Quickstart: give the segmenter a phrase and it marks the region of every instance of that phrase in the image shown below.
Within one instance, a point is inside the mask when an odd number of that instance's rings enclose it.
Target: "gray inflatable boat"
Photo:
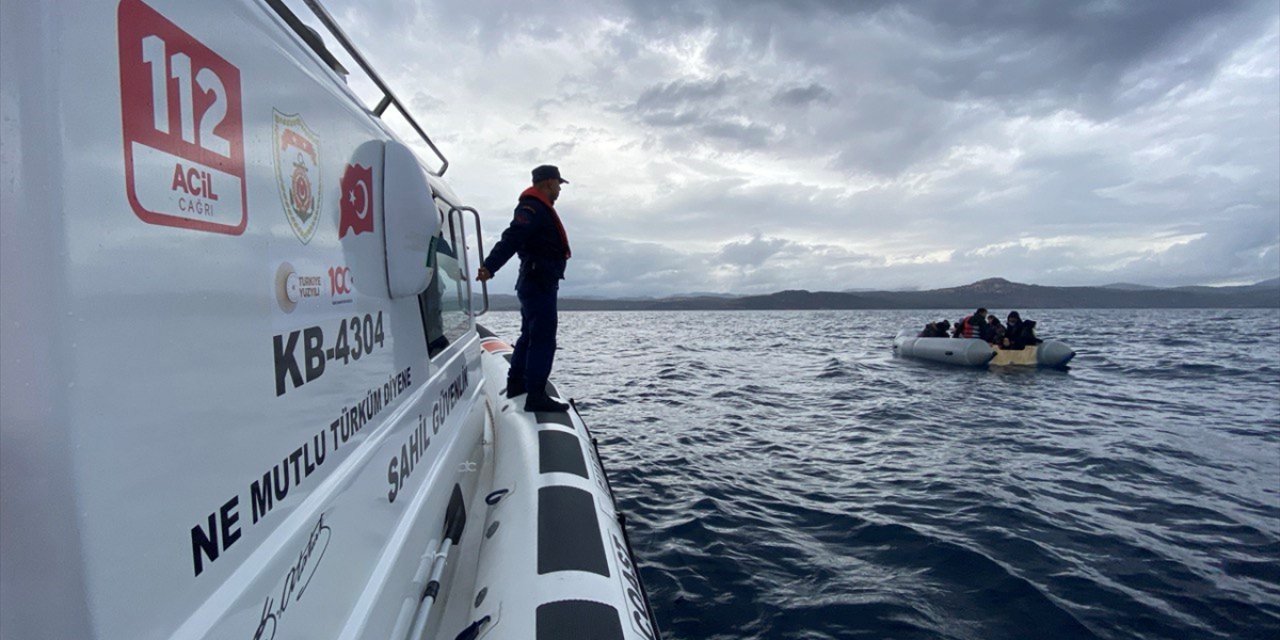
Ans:
[[[971,338],[917,338],[917,331],[903,330],[894,339],[894,351],[896,356],[962,366],[1021,366],[1064,367],[1075,355],[1075,351],[1061,341],[1049,340],[1020,350],[998,349],[982,340]]]

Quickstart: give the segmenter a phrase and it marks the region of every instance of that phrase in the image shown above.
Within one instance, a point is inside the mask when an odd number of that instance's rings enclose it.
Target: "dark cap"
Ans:
[[[532,182],[536,184],[549,179],[557,179],[561,183],[567,183],[569,181],[562,179],[558,167],[551,165],[542,165],[532,169]]]

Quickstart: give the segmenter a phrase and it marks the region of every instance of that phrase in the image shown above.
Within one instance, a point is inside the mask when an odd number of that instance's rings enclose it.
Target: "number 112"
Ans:
[[[142,59],[150,66],[153,103],[154,128],[161,133],[170,134],[170,122],[168,80],[170,76],[178,81],[179,119],[181,126],[181,137],[185,142],[197,144],[194,111],[195,92],[192,81],[192,67],[190,57],[184,53],[176,53],[166,59],[166,45],[163,39],[155,35],[149,35],[142,40]],[[202,67],[194,76],[195,83],[203,93],[213,92],[214,101],[200,116],[198,146],[225,157],[230,157],[230,142],[213,131],[222,123],[227,111],[226,91],[223,83],[215,71]]]

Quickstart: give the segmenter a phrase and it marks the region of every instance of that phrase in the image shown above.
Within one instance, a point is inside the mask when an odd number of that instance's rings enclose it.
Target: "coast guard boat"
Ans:
[[[0,22],[0,266],[4,275],[0,310],[0,623],[5,639],[424,639],[429,638],[656,639],[658,631],[594,440],[578,411],[530,414],[503,393],[511,347],[476,323],[488,304],[469,278],[483,254],[479,216],[442,179],[450,163],[320,4],[290,6],[278,0],[63,2],[5,2]],[[379,90],[375,105],[366,104],[348,87],[341,49]],[[382,119],[398,112],[417,136],[406,143]]]

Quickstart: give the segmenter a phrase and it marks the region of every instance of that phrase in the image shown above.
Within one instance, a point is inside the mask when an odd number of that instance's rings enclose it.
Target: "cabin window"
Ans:
[[[428,347],[429,356],[434,357],[471,329],[470,292],[463,265],[452,245],[441,236],[432,238],[428,259],[428,265],[432,273],[430,282],[425,290],[419,297]]]

